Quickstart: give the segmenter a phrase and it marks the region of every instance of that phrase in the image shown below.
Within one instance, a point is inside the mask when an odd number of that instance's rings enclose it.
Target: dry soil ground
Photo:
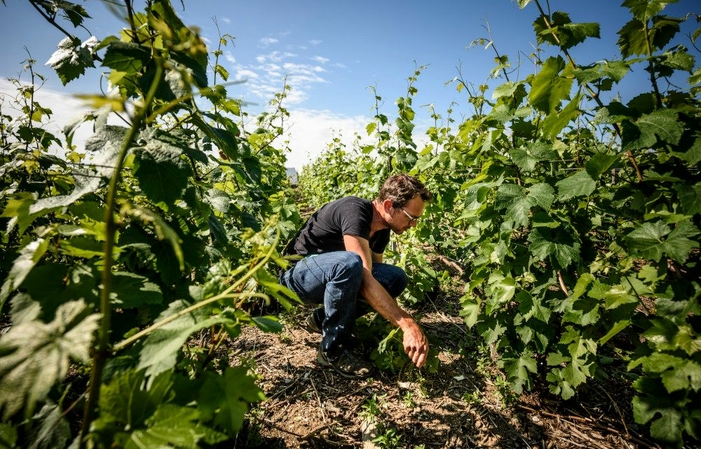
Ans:
[[[459,317],[446,311],[456,308],[450,299],[439,297],[414,311],[438,352],[439,363],[435,371],[407,368],[400,370],[382,370],[368,380],[348,380],[329,370],[315,366],[314,359],[320,336],[306,331],[299,326],[309,310],[301,308],[283,316],[285,327],[281,334],[265,333],[253,327],[248,328],[228,348],[238,359],[252,361],[267,399],[249,412],[246,426],[237,439],[235,447],[240,448],[511,448],[639,448],[658,447],[633,420],[630,404],[630,391],[613,376],[607,381],[592,382],[572,400],[564,401],[549,393],[545,384],[519,396],[509,393],[502,376],[491,364],[489,355],[478,349],[478,339]]]

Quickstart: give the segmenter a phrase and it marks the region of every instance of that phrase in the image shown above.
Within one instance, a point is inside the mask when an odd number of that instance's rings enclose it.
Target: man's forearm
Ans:
[[[405,311],[399,306],[397,302],[366,269],[363,278],[361,286],[361,295],[373,309],[395,326],[400,327],[403,331],[409,325],[416,324],[414,319]]]

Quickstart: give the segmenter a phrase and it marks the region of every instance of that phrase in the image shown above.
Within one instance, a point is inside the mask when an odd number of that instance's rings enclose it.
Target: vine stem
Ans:
[[[626,155],[628,158],[635,171],[638,182],[643,182],[643,177],[634,155],[630,150],[626,150]],[[575,62],[568,51],[561,46],[561,42],[557,34],[553,33],[552,35],[555,40],[567,59],[570,65],[574,68],[578,68]],[[590,87],[588,83],[581,83],[589,93],[598,106],[603,108],[605,106],[597,93]],[[548,29],[552,31],[552,25],[548,17],[542,7],[539,0],[535,0],[535,3]],[[618,124],[613,123],[613,126],[620,139],[622,136],[622,132]]]
[[[114,261],[113,254],[117,224],[115,220],[117,189],[123,165],[129,149],[132,145],[145,120],[148,109],[154,98],[164,70],[162,62],[158,61],[154,80],[145,98],[143,106],[138,111],[122,143],[108,189],[106,201],[105,222],[106,232],[105,241],[103,246],[104,262],[101,281],[100,302],[101,321],[98,329],[97,342],[93,358],[87,398],[84,409],[83,420],[79,442],[79,447],[84,447],[85,437],[89,431],[95,409],[98,404],[102,373],[110,354],[111,307],[110,296],[113,279],[112,268]]]

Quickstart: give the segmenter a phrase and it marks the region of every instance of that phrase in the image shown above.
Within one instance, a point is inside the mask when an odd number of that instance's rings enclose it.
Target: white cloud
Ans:
[[[274,51],[265,55],[260,55],[256,57],[256,60],[262,63],[268,61],[275,62],[273,63],[278,63],[286,59],[292,58],[297,56],[295,53],[287,52]]]
[[[310,40],[309,43],[315,46],[319,45],[323,42],[320,40]]]
[[[257,72],[251,70],[245,69],[241,69],[236,72],[236,76],[235,79],[240,81],[241,80],[247,80],[259,78],[259,76]]]
[[[269,53],[258,55],[255,59],[256,63],[249,65],[236,65],[233,70],[236,74],[235,80],[246,80],[244,97],[248,101],[253,101],[265,104],[277,94],[283,91],[285,81],[291,88],[286,98],[286,105],[298,105],[302,103],[308,98],[308,94],[315,84],[321,84],[329,82],[322,75],[327,70],[319,64],[300,63],[295,60],[299,55],[289,52],[273,51]]]
[[[322,64],[324,64],[330,61],[330,59],[319,56],[316,56],[312,57],[312,60]]]
[[[288,166],[295,167],[299,172],[304,165],[308,165],[324,151],[334,138],[338,138],[351,151],[357,136],[362,136],[362,141],[367,142],[365,127],[373,118],[366,116],[344,116],[325,110],[289,109],[290,117],[285,120],[285,140],[289,141]],[[42,89],[36,95],[38,103],[54,112],[49,123],[44,124],[45,128],[63,140],[62,129],[78,116],[89,110],[80,100],[59,92]],[[0,95],[3,99],[2,104],[2,113],[18,117],[21,111],[8,109],[12,100],[16,95],[16,88],[8,81],[0,78]],[[281,86],[268,86],[260,84],[250,89],[260,96],[270,98],[281,91]],[[73,142],[80,148],[92,133],[90,124],[79,127]],[[286,104],[298,103],[305,98],[306,92],[293,89],[285,100]]]
[[[260,41],[260,45],[265,48],[269,46],[279,42],[279,40],[275,38],[262,38]]]
[[[287,120],[286,135],[291,151],[288,155],[288,161],[287,165],[301,171],[302,167],[309,164],[320,155],[335,138],[339,139],[346,147],[350,151],[357,135],[362,136],[362,140],[367,141],[365,127],[372,119],[366,116],[344,116],[327,111],[323,111],[299,109],[300,110],[290,110],[290,116]]]
[[[70,95],[42,88],[35,92],[35,100],[39,105],[52,111],[51,116],[40,125],[46,130],[61,140],[65,140],[63,133],[64,127],[86,113],[89,109],[82,101]],[[11,82],[5,79],[0,79],[0,95],[2,98],[2,113],[17,117],[24,114],[21,111],[20,106],[15,104],[14,101],[18,94],[16,86]],[[80,147],[90,135],[90,126],[81,126],[76,132],[74,136],[74,144]]]

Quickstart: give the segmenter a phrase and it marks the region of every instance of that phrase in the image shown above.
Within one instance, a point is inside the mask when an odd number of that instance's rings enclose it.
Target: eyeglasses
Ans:
[[[404,208],[400,208],[400,209],[405,215],[409,220],[409,223],[416,223],[419,219],[420,217],[409,214]]]

